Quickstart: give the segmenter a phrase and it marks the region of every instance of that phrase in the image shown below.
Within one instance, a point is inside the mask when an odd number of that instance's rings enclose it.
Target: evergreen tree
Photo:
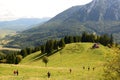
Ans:
[[[88,37],[88,42],[95,42],[95,36],[93,34],[89,34]]]
[[[103,34],[105,35],[100,36],[99,42],[105,46],[107,46],[110,42],[110,38],[107,34]]]
[[[90,42],[90,37],[88,33],[85,38],[85,42]]]
[[[69,43],[73,43],[74,41],[73,37],[71,36],[69,36],[69,40],[68,41]]]
[[[53,40],[50,40],[46,42],[46,48],[45,46],[46,49],[45,50],[47,54],[51,54],[52,53],[54,44],[52,43],[54,43]]]
[[[62,38],[59,42],[59,46],[60,48],[64,48],[65,46],[64,38],[63,40]]]
[[[41,48],[41,52],[43,55],[46,51],[44,50],[46,49],[44,44],[43,46],[42,44]]]
[[[113,39],[113,35],[111,33],[110,40],[110,44],[112,47],[114,40]]]
[[[6,55],[1,53],[0,53],[0,60],[6,59],[5,58]]]
[[[81,42],[81,36],[77,36],[78,38],[78,42]]]
[[[96,35],[95,38],[95,42],[99,42],[100,40],[100,36]]]
[[[85,32],[82,33],[81,42],[87,42],[87,33]]]
[[[69,37],[67,36],[65,36],[64,39],[65,44],[68,44],[69,42]]]
[[[58,50],[58,43],[55,39],[53,49],[56,50]]]
[[[26,48],[27,54],[28,55],[32,53],[32,48]]]
[[[36,48],[35,46],[34,52],[40,51],[41,50],[41,46],[37,46]]]
[[[14,64],[15,64],[16,60],[16,54],[14,53],[9,53],[8,55],[7,53],[6,60],[7,58],[7,63]]]
[[[79,37],[78,36],[74,36],[73,38],[74,42],[79,42]]]
[[[26,49],[22,49],[20,53],[23,57],[23,58],[27,56],[28,54],[27,55],[27,50]]]

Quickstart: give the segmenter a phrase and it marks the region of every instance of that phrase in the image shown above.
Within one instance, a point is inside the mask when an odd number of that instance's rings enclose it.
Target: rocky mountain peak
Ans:
[[[117,21],[115,20],[120,20],[120,14],[119,16],[120,12],[120,0],[93,0],[92,2],[88,4],[83,6],[81,9],[80,11],[79,9],[79,19],[82,21],[105,21],[107,20],[112,21],[110,20],[114,21],[113,20]],[[81,13],[82,11],[82,15]]]

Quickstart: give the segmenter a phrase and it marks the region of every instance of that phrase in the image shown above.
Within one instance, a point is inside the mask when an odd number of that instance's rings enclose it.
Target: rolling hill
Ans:
[[[110,55],[112,51],[110,48],[100,45],[98,46],[101,48],[91,49],[91,48],[93,45],[93,43],[70,43],[72,44],[67,44],[64,49],[61,49],[63,50],[57,52],[51,56],[49,56],[49,61],[48,66],[52,66],[57,67],[61,66],[66,67],[70,66],[72,67],[76,66],[74,67],[79,67],[85,64],[86,65],[103,65],[100,63],[104,63],[102,62],[106,61],[107,58],[105,57],[109,57],[109,53]],[[35,58],[37,58],[40,54],[40,52],[35,52],[37,53],[34,53],[28,56],[22,60],[20,64],[28,64],[30,63],[32,65],[44,66],[44,64],[41,59],[39,60],[40,59],[36,60],[38,59],[35,60]],[[61,63],[61,59],[62,57],[62,61]],[[88,63],[86,64],[86,61]]]
[[[111,53],[115,52],[111,49],[107,47],[100,45],[98,46],[101,48],[91,49],[91,45],[92,47],[93,43],[73,43],[71,44],[67,44],[64,49],[48,57],[49,61],[47,67],[45,67],[45,65],[42,61],[42,59],[34,60],[39,54],[40,56],[40,52],[37,52],[30,55],[24,58],[19,65],[15,65],[1,64],[0,67],[1,67],[0,69],[2,73],[0,73],[0,79],[3,80],[8,80],[9,78],[13,79],[17,79],[17,80],[21,79],[26,80],[46,80],[47,78],[47,72],[50,71],[51,75],[51,80],[76,80],[80,79],[87,80],[98,80],[103,78],[103,70],[104,66],[103,65],[107,60],[112,58],[115,55]],[[12,71],[17,69],[20,72],[19,76],[16,76],[12,75]],[[72,73],[70,75],[69,69],[72,69]],[[83,65],[86,68],[84,69],[83,70]],[[91,69],[89,70],[88,71],[88,66]],[[93,71],[93,67],[95,68]]]
[[[23,33],[18,34],[17,36],[13,38],[15,40],[7,45],[17,45],[21,47],[33,46],[37,46],[42,44],[48,40],[49,39],[58,39],[67,35],[81,35],[82,32],[85,31],[89,33],[97,33],[98,35],[105,34],[113,34],[115,42],[120,42],[120,31],[119,33],[120,27],[120,0],[93,0],[93,1],[85,5],[78,6],[74,6],[68,9],[57,15],[51,19],[47,22],[42,25],[37,26],[39,27],[32,28],[22,32]]]

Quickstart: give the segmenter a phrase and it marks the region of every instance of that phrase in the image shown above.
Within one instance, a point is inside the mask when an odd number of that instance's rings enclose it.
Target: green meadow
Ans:
[[[64,49],[63,49],[48,57],[49,61],[47,64],[47,66],[46,68],[41,58],[37,59],[38,57],[41,53],[40,51],[34,53],[24,58],[20,63],[21,64],[16,65],[10,64],[0,64],[0,80],[103,80],[103,76],[104,72],[103,70],[105,62],[113,57],[116,54],[112,54],[114,53],[114,50],[107,47],[103,46],[99,44],[99,48],[91,49],[91,48],[93,45],[93,43],[70,43],[72,44],[67,44]],[[19,75],[17,76],[13,74],[14,69],[19,71]],[[51,77],[49,78],[47,78],[47,74],[48,70],[51,74]],[[70,74],[70,69],[72,70]],[[85,69],[82,68],[85,67]]]

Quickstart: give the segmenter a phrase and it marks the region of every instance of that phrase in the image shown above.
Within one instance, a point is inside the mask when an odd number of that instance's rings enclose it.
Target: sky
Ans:
[[[12,20],[20,18],[40,18],[49,17],[53,17],[63,11],[73,6],[79,5],[83,5],[88,3],[92,1],[93,0],[0,0],[0,21]]]

